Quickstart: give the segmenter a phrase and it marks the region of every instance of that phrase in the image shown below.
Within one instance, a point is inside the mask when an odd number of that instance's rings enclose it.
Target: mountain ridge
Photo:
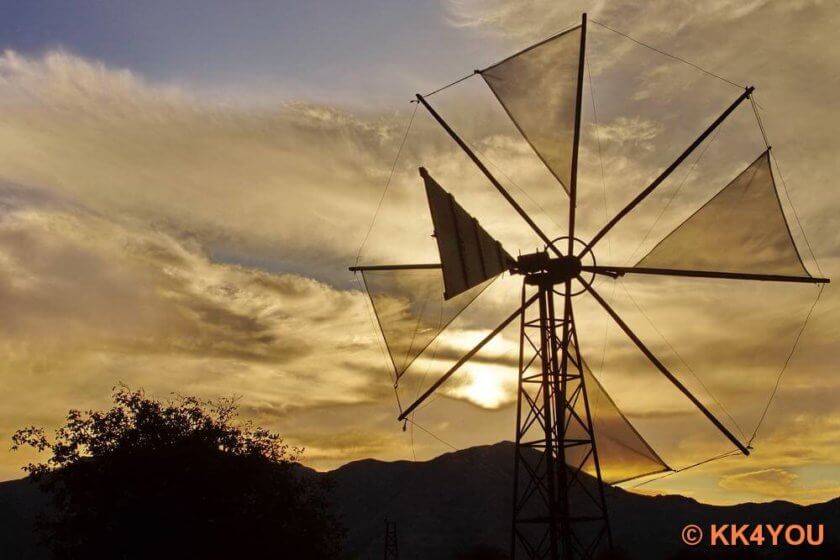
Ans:
[[[302,465],[301,473],[326,480],[331,485],[335,510],[347,528],[346,548],[350,558],[368,559],[381,558],[384,544],[384,518],[397,522],[401,560],[464,558],[479,545],[504,557],[509,549],[513,467],[513,442],[501,442],[447,453],[426,461],[360,459],[323,474]],[[604,486],[615,541],[629,560],[720,557],[722,550],[700,546],[691,548],[681,543],[680,531],[685,524],[694,523],[705,528],[712,523],[823,523],[827,543],[819,547],[788,547],[752,546],[723,551],[725,558],[838,558],[836,536],[840,521],[840,498],[805,506],[782,500],[722,506],[705,504],[689,497],[674,495],[643,495],[610,486]],[[46,500],[36,487],[22,479],[0,483],[0,548],[11,558],[38,559],[47,557],[34,544],[31,528],[32,520]],[[595,484],[594,478],[588,477],[587,484]]]

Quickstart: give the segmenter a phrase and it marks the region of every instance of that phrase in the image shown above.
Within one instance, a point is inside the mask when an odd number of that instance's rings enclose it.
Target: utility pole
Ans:
[[[386,518],[385,523],[385,537],[384,560],[398,560],[399,556],[396,523],[395,521],[390,521]]]

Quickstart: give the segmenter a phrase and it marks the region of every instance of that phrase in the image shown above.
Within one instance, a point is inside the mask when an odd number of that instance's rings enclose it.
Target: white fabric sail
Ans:
[[[582,27],[577,27],[527,49],[481,71],[482,76],[519,130],[543,162],[568,193],[570,186],[575,127]]]
[[[661,241],[637,263],[635,267],[810,277],[792,238],[777,192],[770,163],[769,151],[765,151],[743,171],[704,205]]]

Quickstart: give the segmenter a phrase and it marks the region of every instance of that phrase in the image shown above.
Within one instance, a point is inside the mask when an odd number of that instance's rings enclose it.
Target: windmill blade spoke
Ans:
[[[659,275],[664,276],[686,277],[720,279],[763,281],[799,283],[830,283],[829,279],[825,278],[783,275],[739,273],[730,272],[672,269],[637,267],[605,266],[594,265],[596,266],[583,266],[582,270],[606,275],[614,278],[629,274]]]
[[[492,174],[477,156],[448,124],[430,105],[422,95],[416,94],[417,101],[422,104],[432,116],[445,130],[473,162],[491,183],[514,209],[540,238],[557,256],[561,255],[560,251],[556,248],[552,241],[541,229]]]
[[[668,178],[695,149],[745,100],[749,98],[753,91],[754,87],[748,87],[685,151],[670,165],[648,186],[610,220],[592,239],[580,255],[582,257],[587,253],[625,216],[653,192],[664,180]]]
[[[589,283],[581,280],[582,285],[604,309],[608,314],[655,367],[702,412],[713,425],[725,436],[745,455],[750,455],[749,449],[742,443],[685,387],[643,343],[638,337],[605,300],[599,295]]]
[[[353,272],[376,271],[403,270],[441,269],[441,264],[429,263],[427,264],[408,264],[386,265],[366,265],[349,267],[349,270]]]
[[[539,294],[535,294],[530,298],[493,330],[444,374],[422,395],[400,414],[397,420],[404,420],[421,404],[437,390],[442,385],[465,363],[470,359],[515,319],[521,315],[531,304],[537,300]]]

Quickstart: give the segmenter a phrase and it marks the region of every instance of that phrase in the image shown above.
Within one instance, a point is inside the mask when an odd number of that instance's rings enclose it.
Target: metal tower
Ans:
[[[570,295],[558,293],[557,288],[548,278],[531,278],[538,283],[538,316],[529,320],[523,311],[520,322],[520,350],[515,449],[511,559],[519,546],[534,558],[587,558],[594,552],[605,537],[611,549],[612,542],[594,433],[578,345]],[[588,488],[580,470],[590,459],[595,464],[597,487]],[[573,495],[588,502],[587,515],[576,514],[569,502]],[[566,449],[572,447],[585,448],[576,454],[580,459],[573,464],[567,461]],[[555,299],[562,303],[562,315],[555,312]],[[584,530],[576,530],[578,525],[585,525]]]
[[[398,560],[399,558],[398,544],[396,522],[385,519],[385,537],[384,556],[384,560]]]

